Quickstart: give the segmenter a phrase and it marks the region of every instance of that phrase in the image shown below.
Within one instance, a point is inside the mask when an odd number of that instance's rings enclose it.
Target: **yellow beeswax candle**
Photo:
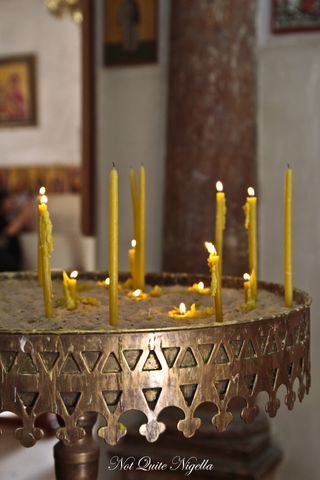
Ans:
[[[136,178],[135,172],[134,172],[133,168],[130,168],[130,184],[132,201],[133,215],[133,227],[135,247],[136,247],[139,237],[139,199]],[[139,284],[138,279],[139,277],[138,270],[139,272],[137,248],[134,253],[134,259],[132,267],[132,272],[131,274],[132,278],[132,282],[133,288],[137,289]],[[130,266],[130,260],[129,261],[129,268]]]
[[[109,294],[109,323],[114,326],[117,325],[118,319],[118,174],[114,166],[110,174],[110,189],[109,212],[109,275],[110,279]]]
[[[253,281],[253,275],[250,276],[247,272],[243,275],[244,283],[244,291],[245,303],[246,305],[250,305],[255,304],[255,301],[253,295],[253,291],[252,286],[253,288],[253,284],[252,279]]]
[[[211,292],[210,288],[205,288],[204,284],[201,280],[199,283],[194,283],[192,286],[188,288],[188,292],[192,292],[197,293],[201,295],[209,295]]]
[[[208,263],[211,274],[211,292],[214,298],[215,308],[215,314],[217,322],[222,322],[223,320],[222,302],[221,281],[220,263],[220,259],[213,244],[209,242],[204,242],[209,254]]]
[[[284,278],[285,286],[285,303],[288,307],[292,306],[293,289],[292,282],[292,169],[288,166],[285,177],[285,230],[284,237],[285,235],[284,244],[284,264],[285,280]]]
[[[215,239],[215,246],[218,254],[220,258],[220,269],[222,275],[223,246],[223,233],[225,228],[226,214],[226,204],[225,195],[223,191],[223,185],[221,181],[218,181],[216,184],[217,193],[216,194],[216,216]]]
[[[39,189],[38,199],[38,203],[41,203],[41,197],[46,194],[46,188],[45,186],[41,186]]]
[[[103,281],[97,281],[97,285],[100,287],[107,288],[109,288],[110,284],[110,278],[108,277]]]
[[[38,269],[38,281],[40,286],[44,285],[43,284],[42,273],[42,266],[40,248],[40,216],[38,219],[38,257],[37,261]],[[43,185],[41,188],[40,186],[38,197],[37,195],[38,200],[38,204],[42,203],[41,202],[41,197],[46,194],[46,189]]]
[[[187,310],[186,305],[182,302],[177,309],[177,307],[175,307],[167,313],[171,318],[178,319],[184,318],[195,319],[205,318],[211,315],[212,315],[212,309],[200,310],[198,310],[195,303],[192,304],[189,310]]]
[[[149,295],[151,296],[149,297],[160,297],[162,293],[162,292],[161,288],[157,285],[155,285],[152,290],[151,290]]]
[[[77,292],[77,284],[78,270],[77,272],[76,270],[71,272],[70,277],[69,283],[70,291],[72,297],[76,302]]]
[[[128,255],[129,271],[131,275],[133,282],[133,286],[137,285],[136,284],[136,241],[134,238],[131,242],[131,247],[128,251]]]
[[[146,212],[145,195],[146,191],[145,170],[143,164],[140,168],[139,183],[139,216],[138,230],[137,253],[137,281],[139,289],[144,290],[145,286],[145,222]]]
[[[131,291],[127,294],[128,298],[132,298],[138,301],[142,300],[146,300],[149,296],[146,292],[145,294],[141,289],[137,289],[133,291]]]
[[[253,297],[255,302],[257,298],[257,274],[258,270],[257,259],[257,217],[256,210],[257,200],[254,189],[250,186],[248,189],[248,196],[244,207],[245,215],[245,226],[248,231],[248,239],[249,261],[249,268],[250,272],[255,272],[254,278],[253,291]]]
[[[52,226],[47,206],[48,199],[46,195],[43,195],[38,206],[39,218],[39,238],[40,262],[42,274],[42,283],[44,299],[45,315],[48,318],[53,316],[52,295],[52,282],[51,275],[50,256],[53,249]]]
[[[169,316],[173,318],[185,318],[187,315],[187,311],[185,303],[181,302],[179,306],[179,308],[175,307],[170,311],[168,313]]]
[[[138,213],[139,215],[138,208],[138,200],[137,187],[136,176],[134,171],[133,168],[130,168],[130,178],[131,196],[132,198],[133,216],[134,238],[137,239],[138,237]]]
[[[77,281],[76,279],[78,275],[78,271],[74,271],[70,274],[70,278],[64,270],[63,275],[63,284],[64,298],[66,306],[67,309],[72,310],[76,308],[77,302]]]

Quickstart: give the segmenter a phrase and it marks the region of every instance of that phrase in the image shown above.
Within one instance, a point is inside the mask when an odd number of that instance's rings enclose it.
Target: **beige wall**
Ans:
[[[98,268],[107,269],[108,174],[114,161],[119,171],[119,188],[120,204],[119,208],[120,226],[119,238],[120,270],[128,270],[127,252],[132,238],[132,213],[129,180],[129,169],[131,165],[137,170],[142,162],[145,166],[147,175],[147,252],[146,270],[151,271],[159,270],[161,265],[163,198],[166,121],[167,55],[167,46],[169,15],[169,0],[161,0],[159,16],[160,32],[159,61],[156,65],[127,67],[109,69],[102,67],[101,41],[101,9],[98,13],[97,25],[98,29],[97,36],[98,63],[97,68],[97,95],[98,117],[97,135],[98,153],[97,192],[98,241],[97,256]]]
[[[0,167],[32,164],[49,165],[53,164],[72,165],[80,164],[81,105],[80,48],[80,28],[67,16],[61,20],[54,17],[47,11],[43,0],[0,0],[0,56],[15,54],[34,53],[37,59],[37,81],[38,125],[34,127],[12,128],[0,129]],[[92,270],[95,266],[95,239],[82,237],[80,230],[80,199],[78,195],[50,195],[49,206],[54,226],[55,248],[52,258],[52,268],[71,269],[75,268]],[[37,262],[36,232],[22,234],[22,242],[24,254],[24,269],[35,269]]]
[[[15,54],[34,53],[37,57],[37,92],[39,121],[37,127],[12,128],[0,129],[0,165],[53,164],[80,164],[80,137],[81,133],[80,102],[80,89],[81,85],[80,70],[80,30],[69,17],[62,20],[58,20],[48,13],[43,0],[0,0],[0,56]]]
[[[53,269],[66,270],[93,270],[95,267],[95,239],[90,237],[85,237],[81,234],[80,227],[80,216],[81,202],[80,195],[76,194],[51,194],[49,200],[49,206],[50,216],[53,224],[54,244],[54,249],[51,258],[51,266]],[[23,253],[23,269],[28,270],[35,270],[37,267],[37,244],[38,240],[37,231],[37,219],[38,213],[35,204],[33,215],[33,227],[32,231],[22,234],[21,238]]]
[[[294,286],[305,289],[313,295],[312,320],[312,382],[311,393],[301,404],[297,403],[293,412],[288,412],[285,406],[282,406],[276,418],[272,423],[287,456],[281,478],[294,480],[304,478],[315,480],[319,478],[320,470],[319,443],[320,419],[319,415],[320,395],[319,373],[320,357],[317,344],[320,340],[320,328],[316,313],[320,306],[319,283],[320,262],[318,254],[320,247],[319,196],[320,163],[320,34],[295,34],[271,37],[268,31],[270,14],[265,1],[261,0],[258,15],[259,47],[258,54],[259,64],[258,81],[259,99],[258,104],[259,148],[258,155],[260,194],[260,246],[261,274],[264,279],[283,282],[283,257],[282,253],[283,235],[283,175],[288,161],[294,170]]]

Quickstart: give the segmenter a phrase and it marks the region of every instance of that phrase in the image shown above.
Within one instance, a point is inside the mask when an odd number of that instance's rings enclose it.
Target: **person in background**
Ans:
[[[32,198],[27,194],[15,196],[4,190],[0,190],[0,271],[17,271],[21,270],[22,264],[22,256],[19,238],[19,234],[30,227],[32,212]]]

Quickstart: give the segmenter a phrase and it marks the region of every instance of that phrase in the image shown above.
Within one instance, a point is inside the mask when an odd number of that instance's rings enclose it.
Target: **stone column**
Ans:
[[[169,85],[168,136],[168,151],[167,155],[164,236],[164,269],[174,271],[207,272],[204,240],[214,240],[215,206],[215,182],[220,179],[224,184],[227,200],[227,224],[225,232],[224,274],[243,274],[247,269],[247,239],[242,208],[245,202],[247,186],[256,186],[256,67],[255,44],[255,0],[174,0],[172,4]]]

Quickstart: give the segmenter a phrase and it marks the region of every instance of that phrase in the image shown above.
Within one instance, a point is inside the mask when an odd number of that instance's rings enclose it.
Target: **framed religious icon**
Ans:
[[[0,127],[15,127],[36,125],[36,95],[35,72],[35,55],[20,55],[18,56],[12,56],[0,57]]]
[[[158,17],[157,12],[158,4],[157,0],[104,0],[104,29],[103,27],[104,43],[103,49],[104,55],[104,65],[109,66],[115,66],[153,63],[157,61],[157,33],[158,29],[157,20]]]
[[[272,0],[272,32],[277,33],[302,32],[320,30],[320,0]]]

